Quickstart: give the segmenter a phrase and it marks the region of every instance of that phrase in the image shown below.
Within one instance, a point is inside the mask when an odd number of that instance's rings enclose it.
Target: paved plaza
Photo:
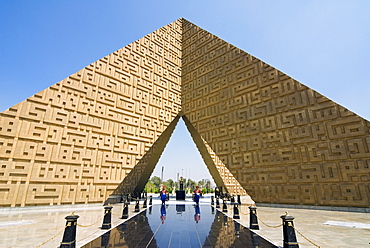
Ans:
[[[0,247],[58,247],[62,239],[66,216],[72,213],[79,215],[77,231],[77,247],[83,246],[106,232],[100,229],[104,210],[102,204],[91,204],[87,205],[70,205],[18,208],[3,208],[0,214]],[[322,247],[370,247],[370,213],[301,209],[266,207],[258,207],[257,212],[260,230],[254,231],[277,246],[282,246],[282,237],[281,216],[287,212],[295,218],[294,223],[296,229],[312,243],[303,238],[300,234],[296,234],[300,247],[316,247],[315,245]],[[112,229],[125,221],[120,218],[122,214],[122,204],[113,204]],[[249,213],[248,204],[242,204],[239,209],[241,218],[238,222],[249,228]],[[200,205],[211,205],[211,199],[209,195],[201,198]],[[134,203],[131,203],[129,211],[130,218],[134,215]],[[167,204],[171,205],[180,203],[171,197]],[[227,215],[233,216],[233,206],[229,205]],[[193,204],[190,197],[180,204]],[[157,205],[161,202],[153,196],[153,205]],[[142,211],[142,201],[140,207]]]

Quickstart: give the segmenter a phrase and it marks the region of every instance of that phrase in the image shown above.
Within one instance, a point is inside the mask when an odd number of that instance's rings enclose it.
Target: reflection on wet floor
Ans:
[[[207,247],[277,247],[248,229],[233,220],[209,205],[186,205],[179,204],[175,205],[154,205],[98,238],[83,246],[83,248],[108,247]]]

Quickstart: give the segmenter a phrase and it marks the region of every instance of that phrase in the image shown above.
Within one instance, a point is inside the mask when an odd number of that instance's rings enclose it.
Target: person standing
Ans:
[[[167,187],[163,186],[162,185],[162,190],[160,192],[160,196],[162,203],[162,205],[165,205],[165,203],[167,196],[167,192],[165,188]]]
[[[199,204],[200,194],[201,192],[198,186],[195,187],[197,188],[193,191],[194,193],[194,200],[197,205]]]

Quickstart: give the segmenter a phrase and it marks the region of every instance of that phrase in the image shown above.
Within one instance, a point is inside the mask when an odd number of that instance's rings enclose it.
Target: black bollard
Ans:
[[[152,195],[150,195],[149,200],[149,205],[152,206]]]
[[[64,233],[60,247],[61,248],[74,248],[76,244],[76,235],[77,219],[80,217],[77,215],[69,215],[71,216],[66,216],[65,219],[67,220],[66,225],[64,232]]]
[[[121,219],[127,219],[129,217],[128,210],[128,204],[126,203],[124,203],[123,212],[122,210],[122,215]]]
[[[136,203],[134,212],[139,212],[140,210],[139,204],[139,200],[136,200]]]
[[[226,200],[223,200],[223,205],[222,212],[227,212],[228,210],[227,209]]]
[[[220,198],[216,198],[216,208],[220,208],[219,199]]]
[[[152,213],[152,206],[150,206],[149,209],[149,215],[153,214]]]
[[[147,199],[145,198],[144,197],[143,208],[147,208]]]
[[[215,207],[211,206],[211,213],[214,214],[215,209],[213,208]]]
[[[214,196],[211,196],[211,205],[214,205]]]
[[[231,196],[231,203],[234,204],[235,202],[235,197],[233,196]]]
[[[240,206],[241,204],[241,196],[239,195],[237,195],[237,202]]]
[[[250,211],[250,229],[255,230],[259,230],[259,228],[257,216],[256,210],[257,208],[253,206],[251,206],[249,207]]]
[[[283,248],[299,248],[299,246],[296,238],[294,226],[293,222],[294,218],[295,217],[287,215],[283,215],[279,217],[282,218],[283,222]]]
[[[240,219],[239,210],[237,206],[238,205],[234,205],[233,210],[233,218],[236,219]]]
[[[103,223],[101,229],[110,229],[111,227],[111,209],[114,207],[110,206],[106,206],[105,208],[104,206],[104,214]]]

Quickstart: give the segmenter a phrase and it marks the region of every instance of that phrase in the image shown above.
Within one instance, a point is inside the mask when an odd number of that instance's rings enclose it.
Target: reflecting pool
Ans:
[[[207,247],[277,247],[269,242],[209,205],[175,204],[177,205],[154,205],[111,230],[102,236],[83,246],[84,248],[107,247]]]

